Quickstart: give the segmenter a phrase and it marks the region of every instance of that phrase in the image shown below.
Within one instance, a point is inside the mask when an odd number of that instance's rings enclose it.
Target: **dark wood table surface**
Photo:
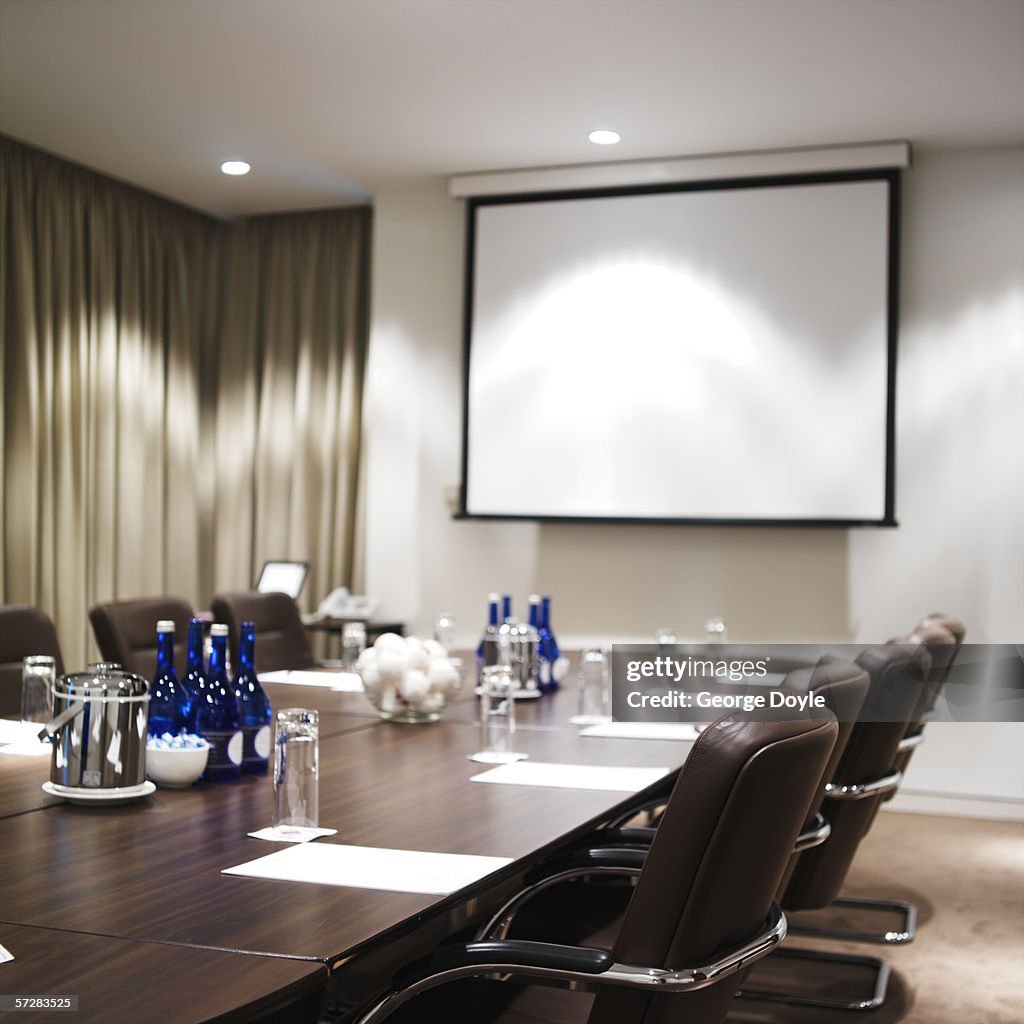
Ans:
[[[49,770],[46,759],[0,758],[0,847],[0,928],[116,941],[127,940],[135,949],[111,946],[134,973],[150,955],[158,973],[169,949],[197,952],[209,966],[216,954],[233,957],[222,984],[190,984],[179,1000],[161,1004],[168,1022],[215,1017],[225,1000],[235,1006],[272,1005],[272,1000],[322,982],[323,971],[347,970],[350,959],[421,933],[441,937],[488,912],[522,873],[561,844],[587,831],[637,798],[635,794],[470,783],[469,779],[489,767],[466,759],[480,744],[471,697],[454,702],[445,721],[430,725],[385,724],[367,714],[364,696],[291,685],[268,688],[275,706],[321,706],[320,824],[339,833],[316,842],[507,857],[514,862],[474,885],[446,897],[222,875],[222,870],[285,848],[246,836],[270,823],[272,786],[268,776],[250,776],[234,783],[200,783],[187,790],[160,790],[146,799],[110,807],[76,806],[52,800],[38,788]],[[574,700],[567,694],[538,702],[532,713],[540,727],[519,731],[516,745],[537,762],[679,767],[690,750],[689,743],[585,738],[566,722]],[[78,980],[81,995],[97,1006],[117,997],[116,971],[98,970]],[[43,960],[37,963],[35,988],[54,989]],[[112,1021],[133,1019],[126,1003],[124,1014],[79,1018]],[[269,977],[261,971],[271,959],[276,963]]]
[[[25,1013],[26,1020],[102,1021],[108,1024],[128,1024],[161,1019],[189,1024],[223,1016],[242,1019],[251,1014],[285,1006],[322,986],[328,974],[325,964],[283,957],[263,957],[195,947],[143,942],[104,936],[0,923],[0,942],[16,959],[0,965],[0,991],[6,995],[78,996],[78,1012],[40,1010]],[[240,973],[246,979],[243,987],[224,983]]]

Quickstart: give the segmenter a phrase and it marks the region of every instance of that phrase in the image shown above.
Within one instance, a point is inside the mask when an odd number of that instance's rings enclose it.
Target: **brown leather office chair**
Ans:
[[[216,621],[225,623],[229,628],[232,663],[238,665],[238,649],[240,624],[244,621],[254,621],[256,632],[255,656],[257,671],[264,672],[286,669],[309,669],[317,665],[298,607],[288,594],[272,592],[245,591],[218,595],[213,600],[211,608]]]
[[[64,672],[63,661],[56,632],[52,621],[46,613],[33,605],[0,605],[0,717],[16,718],[21,712],[22,676],[23,658],[39,654],[55,658],[56,673],[60,677]]]
[[[186,660],[188,626],[194,613],[190,604],[181,598],[161,596],[97,604],[88,612],[93,632],[103,660],[120,664],[127,670],[152,681],[156,668],[157,636],[156,627],[159,620],[173,620],[175,625],[175,666],[179,673],[183,673]]]
[[[905,774],[914,751],[924,740],[924,729],[959,654],[966,632],[964,624],[959,620],[941,613],[933,613],[919,622],[907,637],[895,642],[922,644],[928,651],[931,661],[918,707],[904,735],[895,763],[895,769]],[[888,801],[895,795],[894,791],[884,798]]]
[[[792,875],[804,851],[827,842],[832,826],[821,812],[826,799],[828,784],[837,777],[849,741],[857,727],[857,720],[871,687],[871,677],[864,667],[827,654],[817,664],[789,672],[780,685],[780,689],[799,695],[813,694],[824,700],[826,706],[838,719],[837,739],[791,856],[780,881],[778,898],[783,911],[805,908],[788,906],[785,895]],[[884,1001],[889,967],[875,957],[844,957],[842,962],[858,964],[875,972],[879,976],[870,1000]],[[642,846],[651,841],[656,832],[653,828],[625,828],[609,829],[604,835]],[[777,958],[804,958],[804,953],[786,948],[772,954]],[[754,999],[764,997],[762,992],[745,985],[739,994]],[[853,1000],[843,999],[838,1001],[847,1007]],[[801,1001],[799,994],[785,1001]],[[769,989],[768,999],[776,995]]]
[[[856,663],[867,672],[871,682],[859,717],[827,784],[821,810],[831,829],[824,842],[799,854],[779,901],[787,912],[823,909],[830,906],[897,912],[903,917],[901,927],[882,933],[800,925],[794,932],[848,940],[898,943],[912,940],[917,915],[913,906],[902,901],[842,897],[839,893],[858,847],[886,796],[898,786],[902,776],[895,766],[906,729],[920,705],[931,660],[925,647],[919,644],[894,643],[864,649]],[[782,951],[786,957],[837,964],[858,964],[875,974],[871,997],[808,997],[797,993],[765,990],[757,977],[747,982],[740,994],[746,997],[807,1005],[856,1010],[875,1009],[884,1001],[889,972],[888,964],[880,958],[788,949]]]
[[[826,711],[794,722],[792,712],[773,712],[769,721],[756,721],[742,711],[725,717],[703,731],[679,775],[649,850],[604,848],[575,850],[562,861],[554,860],[530,887],[505,905],[479,933],[478,941],[446,947],[397,978],[395,986],[360,1021],[374,1024],[398,1010],[392,1020],[484,1021],[497,1019],[485,997],[495,984],[459,981],[497,973],[544,983],[572,981],[598,990],[592,1001],[577,991],[571,994],[578,1015],[572,1017],[563,1000],[530,986],[518,991],[511,1013],[535,1012],[537,1021],[587,1020],[592,1024],[662,1024],[683,1019],[694,1024],[717,1024],[725,1019],[743,968],[772,949],[785,933],[784,918],[772,900],[839,731],[833,716]],[[503,938],[518,908],[563,881],[602,874],[629,873],[638,879],[612,950]]]
[[[802,852],[826,841],[831,832],[831,824],[821,812],[825,801],[828,784],[836,777],[849,741],[857,724],[857,720],[870,688],[871,680],[867,671],[861,666],[826,654],[815,666],[791,671],[784,678],[779,688],[801,695],[813,694],[824,699],[826,707],[835,714],[838,721],[837,740],[823,775],[822,782],[811,805],[801,834],[802,838],[787,867],[780,884],[783,910],[787,910],[784,895]]]

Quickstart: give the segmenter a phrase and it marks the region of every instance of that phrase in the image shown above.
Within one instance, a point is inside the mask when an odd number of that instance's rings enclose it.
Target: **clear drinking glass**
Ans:
[[[579,688],[578,693],[578,713],[570,719],[570,723],[586,725],[611,722],[611,684],[607,652],[600,648],[592,648],[584,651],[581,657],[578,675]]]
[[[514,677],[512,668],[508,663],[482,667],[480,695],[481,750],[469,756],[471,760],[485,763],[502,764],[525,759],[528,755],[514,751],[515,722]]]
[[[443,646],[449,655],[454,652],[456,641],[455,635],[456,623],[454,614],[450,612],[441,612],[437,617],[434,627],[434,639]]]
[[[726,623],[723,617],[717,616],[708,619],[705,624],[706,642],[710,645],[723,645],[727,643],[727,634]]]
[[[667,627],[662,627],[655,630],[655,639],[658,644],[662,646],[670,646],[677,644],[677,634],[675,629]]]
[[[357,659],[365,648],[367,639],[365,624],[361,622],[353,622],[344,624],[342,632],[342,669],[347,672],[355,672]]]
[[[319,715],[317,711],[298,708],[290,708],[277,711],[274,750],[274,771],[273,784],[274,794],[273,827],[318,827],[318,735]]]
[[[23,659],[23,679],[21,707],[21,720],[30,722],[47,723],[52,719],[52,693],[56,679],[55,658],[48,656],[29,656]]]

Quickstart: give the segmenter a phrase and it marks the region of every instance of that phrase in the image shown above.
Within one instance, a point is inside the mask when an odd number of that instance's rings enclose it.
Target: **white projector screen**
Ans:
[[[468,225],[463,517],[849,525],[893,525],[893,415],[898,172],[875,172],[594,193],[490,197],[470,201]]]

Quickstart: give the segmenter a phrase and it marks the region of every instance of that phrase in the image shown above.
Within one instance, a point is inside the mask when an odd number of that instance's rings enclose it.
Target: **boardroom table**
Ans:
[[[507,858],[495,871],[445,896],[222,874],[223,870],[285,848],[247,835],[270,824],[272,784],[265,774],[178,790],[158,788],[151,796],[115,806],[74,806],[42,792],[50,763],[44,758],[0,756],[0,942],[15,958],[0,965],[0,994],[77,995],[77,1021],[127,1022],[157,1017],[170,1024],[212,1020],[260,1020],[302,1001],[315,1001],[329,979],[360,998],[371,994],[379,963],[420,953],[486,918],[533,867],[645,796],[664,791],[693,744],[684,741],[611,739],[581,736],[568,722],[575,700],[568,690],[522,707],[515,745],[534,762],[665,768],[669,775],[635,793],[475,783],[469,780],[489,768],[466,757],[480,745],[471,691],[460,694],[437,724],[383,723],[360,693],[335,693],[324,686],[266,685],[274,707],[311,706],[320,711],[320,825],[338,832],[315,843]]]

